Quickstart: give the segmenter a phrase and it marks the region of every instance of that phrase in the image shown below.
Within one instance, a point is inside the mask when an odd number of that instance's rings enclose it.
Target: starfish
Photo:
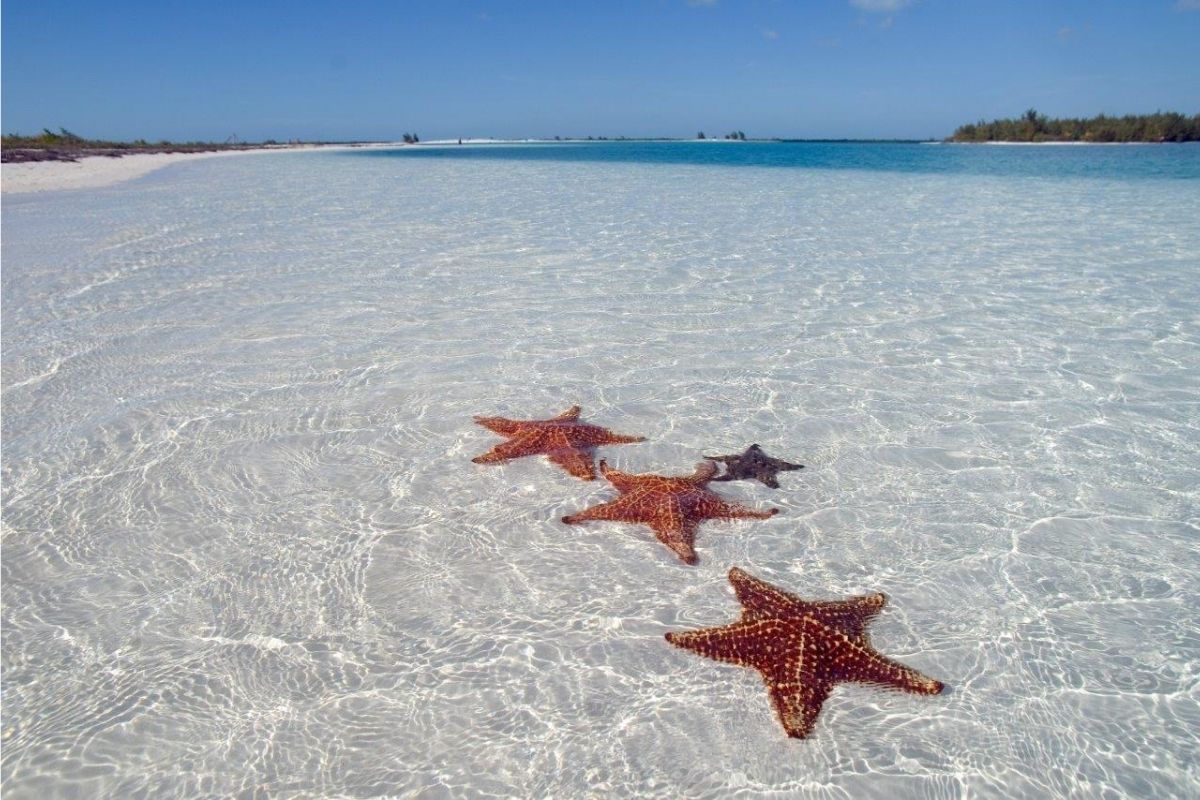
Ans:
[[[804,738],[811,732],[821,708],[836,683],[851,681],[891,687],[919,694],[934,695],[944,690],[944,684],[881,655],[870,645],[864,628],[887,602],[883,593],[862,596],[843,601],[808,602],[755,578],[735,566],[728,575],[743,609],[741,621],[722,627],[666,634],[667,642],[720,661],[758,669],[764,679],[775,711],[789,737]]]
[[[793,471],[803,469],[803,465],[794,464],[767,456],[757,444],[753,444],[740,455],[712,456],[703,456],[708,459],[725,463],[726,470],[724,475],[713,480],[718,481],[727,481],[745,479],[756,479],[771,488],[780,488],[775,474],[780,471]]]
[[[672,477],[650,474],[630,474],[611,469],[602,458],[599,471],[621,494],[614,500],[562,518],[563,523],[574,524],[590,520],[605,520],[649,525],[658,539],[688,564],[695,564],[698,560],[693,547],[695,532],[700,522],[706,519],[769,518],[778,513],[779,509],[762,512],[728,502],[705,487],[716,476],[717,466],[711,461],[700,462],[693,475]]]
[[[556,417],[546,420],[517,421],[499,417],[474,417],[475,422],[509,439],[471,461],[480,464],[497,463],[524,456],[542,454],[574,476],[586,480],[594,480],[593,452],[595,447],[608,444],[635,443],[645,441],[645,437],[619,435],[600,427],[579,422],[581,407],[576,405]]]

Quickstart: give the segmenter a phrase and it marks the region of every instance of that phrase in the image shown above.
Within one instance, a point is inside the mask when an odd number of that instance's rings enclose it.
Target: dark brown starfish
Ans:
[[[741,621],[723,627],[665,634],[668,642],[713,659],[756,669],[762,674],[778,717],[789,737],[805,738],[812,729],[825,699],[837,683],[851,681],[897,688],[910,692],[931,695],[940,693],[945,685],[881,655],[870,645],[864,628],[886,603],[884,594],[867,595],[844,601],[808,602],[755,578],[735,566],[728,575],[743,609]]]
[[[726,469],[725,474],[713,480],[718,481],[727,481],[745,479],[756,479],[772,488],[780,488],[776,476],[779,471],[793,471],[803,469],[804,465],[794,464],[767,456],[757,444],[753,444],[740,455],[704,456],[704,458],[725,463]]]
[[[499,417],[474,417],[475,422],[509,439],[471,461],[480,464],[497,463],[525,456],[543,454],[571,474],[585,480],[594,480],[593,454],[595,447],[602,445],[643,442],[646,438],[615,434],[604,428],[579,422],[581,407],[576,405],[556,417],[548,420],[517,421]]]
[[[712,461],[701,462],[693,475],[672,477],[652,474],[630,474],[611,469],[602,458],[599,472],[620,491],[620,496],[614,500],[562,518],[563,523],[574,524],[590,520],[605,520],[649,525],[658,539],[689,565],[698,562],[693,545],[696,528],[704,519],[769,518],[779,512],[778,508],[762,512],[728,502],[707,488],[706,484],[713,479],[718,469]]]

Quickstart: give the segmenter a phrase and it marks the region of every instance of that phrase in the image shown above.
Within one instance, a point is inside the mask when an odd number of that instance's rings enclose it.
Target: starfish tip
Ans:
[[[771,508],[768,513],[772,516],[777,515],[782,510],[778,508]]]
[[[749,574],[740,568],[735,566],[730,569],[728,573],[728,578],[731,582],[738,581],[742,581],[750,578]]]

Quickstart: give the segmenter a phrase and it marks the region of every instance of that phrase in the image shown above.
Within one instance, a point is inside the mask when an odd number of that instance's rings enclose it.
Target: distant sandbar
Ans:
[[[285,145],[248,149],[197,152],[133,153],[119,157],[99,156],[85,156],[76,161],[57,160],[4,163],[0,169],[0,190],[6,195],[11,194],[105,187],[138,178],[170,164],[204,158],[283,152],[356,149],[362,147],[393,147],[405,145],[389,143],[356,145]]]

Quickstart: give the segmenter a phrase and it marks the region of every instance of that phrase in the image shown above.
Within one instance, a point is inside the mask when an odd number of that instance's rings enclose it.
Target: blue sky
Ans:
[[[2,24],[2,130],[7,133],[62,127],[92,137],[169,139],[394,139],[408,130],[430,138],[466,136],[688,136],[742,129],[750,136],[829,137],[941,137],[963,122],[1019,114],[1031,105],[1054,117],[1161,110],[1200,113],[1200,0],[612,0],[608,2],[441,0],[422,2],[109,2],[4,0]]]

